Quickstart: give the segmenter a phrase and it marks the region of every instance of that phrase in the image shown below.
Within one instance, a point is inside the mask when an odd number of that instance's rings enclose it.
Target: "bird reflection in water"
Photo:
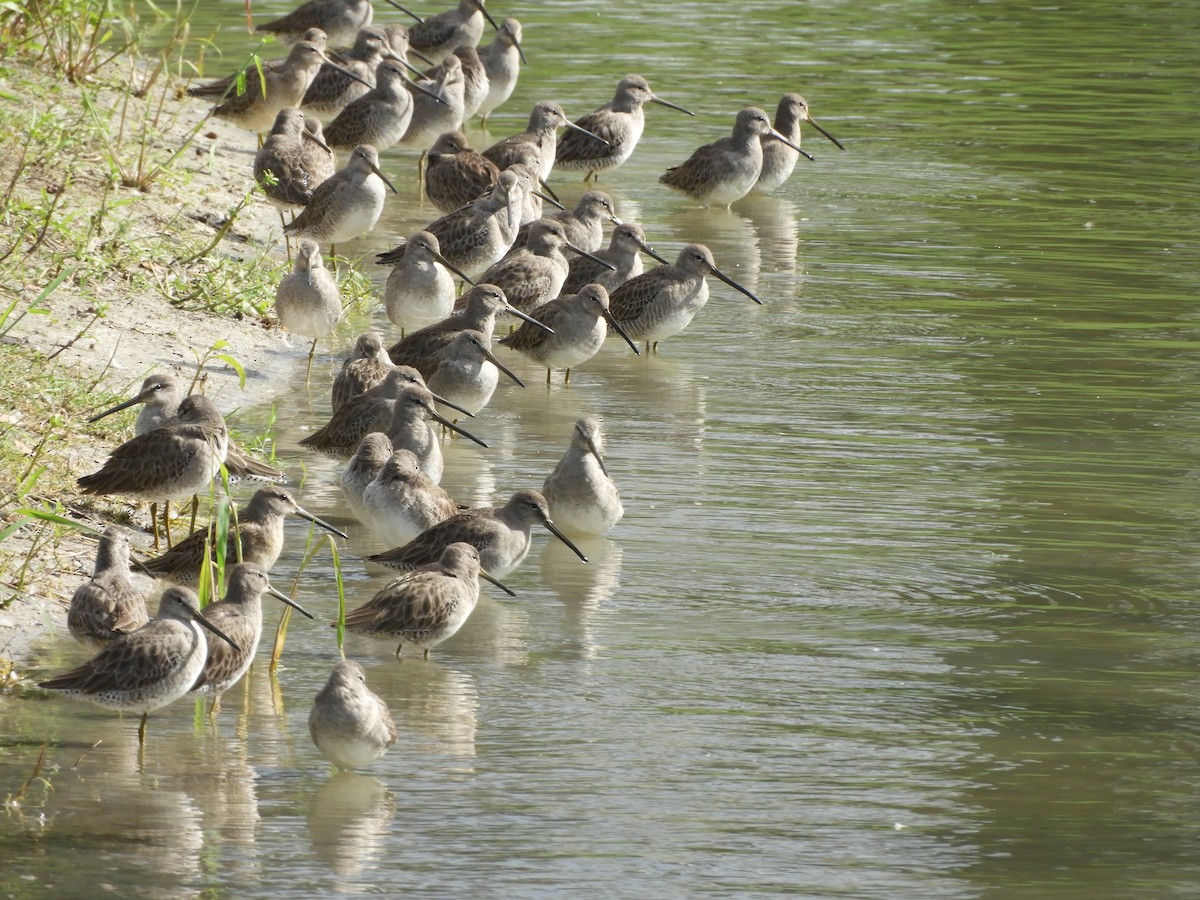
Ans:
[[[330,775],[313,796],[307,819],[309,838],[313,852],[337,874],[346,878],[357,875],[375,861],[396,810],[394,797],[377,777],[350,772],[339,771]]]
[[[576,557],[564,546],[554,546],[557,542],[549,542],[543,547],[539,562],[542,583],[553,591],[562,603],[564,611],[563,643],[559,650],[562,655],[590,660],[599,658],[604,648],[597,641],[593,632],[595,617],[604,614],[604,608],[619,586],[623,549],[616,543],[604,536],[577,537],[576,543],[589,559],[589,566],[579,566]]]

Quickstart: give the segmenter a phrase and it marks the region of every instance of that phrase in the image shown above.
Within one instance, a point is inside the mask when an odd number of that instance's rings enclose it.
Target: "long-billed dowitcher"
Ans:
[[[351,770],[367,766],[383,755],[397,740],[397,728],[386,703],[367,687],[364,670],[358,662],[343,660],[336,664],[327,682],[316,695],[308,720],[310,736],[318,750],[340,770]]]
[[[488,404],[497,386],[501,372],[521,388],[525,383],[492,354],[490,337],[480,331],[465,330],[458,333],[453,341],[439,352],[437,364],[427,382],[430,389],[476,414]]]
[[[144,744],[148,714],[166,706],[185,695],[191,688],[204,665],[208,645],[200,626],[207,628],[223,640],[236,646],[235,642],[222,633],[200,614],[195,594],[183,587],[170,587],[162,594],[157,616],[139,629],[116,639],[87,663],[69,672],[42,682],[38,686],[112,709],[143,714],[138,732],[140,745]]]
[[[76,588],[71,600],[67,618],[68,630],[78,642],[94,650],[100,650],[122,635],[130,633],[146,624],[148,617],[144,589],[134,582],[130,574],[130,535],[126,530],[115,525],[108,525],[101,536],[91,580]]]
[[[333,175],[337,169],[335,153],[324,142],[323,127],[319,119],[313,116],[305,116],[304,127],[306,140],[302,143],[303,153],[302,165],[313,174],[314,181],[317,186]]]
[[[427,529],[457,513],[459,507],[448,493],[420,470],[418,457],[409,450],[402,449],[393,453],[384,463],[377,476],[362,491],[361,501],[366,523],[371,526],[385,545],[398,546],[408,542]]]
[[[414,385],[408,385],[402,389],[393,406],[391,423],[386,430],[395,450],[408,449],[417,457],[420,469],[434,482],[440,482],[444,467],[440,437],[429,423],[436,422],[485,448],[489,447],[485,442],[437,412],[434,406],[435,398],[428,389]],[[447,404],[453,408],[462,409],[451,402]]]
[[[682,249],[675,264],[658,266],[618,288],[610,297],[610,310],[614,319],[620,322],[631,339],[645,342],[648,348],[684,330],[698,311],[707,303],[709,291],[705,277],[710,273],[759,304],[759,298],[717,269],[711,250],[700,244],[690,244]]]
[[[427,226],[426,230],[438,239],[441,253],[471,279],[475,279],[492,264],[501,259],[511,246],[520,225],[522,200],[531,183],[531,175],[525,170],[515,171],[511,169],[502,173],[490,193],[474,201],[471,205],[444,216]],[[379,264],[394,265],[404,257],[405,245],[377,254]]]
[[[528,314],[534,314],[538,307],[559,295],[570,267],[563,253],[564,248],[597,261],[601,265],[607,265],[596,257],[568,241],[562,223],[547,217],[531,223],[526,245],[512,252],[490,268],[480,276],[480,282],[494,284],[502,289],[510,305]]]
[[[609,311],[609,292],[600,284],[587,284],[575,294],[559,296],[536,309],[540,321],[554,330],[552,334],[526,323],[500,341],[502,345],[519,352],[547,369],[547,385],[553,368],[566,369],[564,383],[569,383],[571,369],[589,360],[600,350],[610,326],[627,342],[636,354],[640,353],[636,345]]]
[[[224,559],[231,561],[253,562],[269,571],[280,556],[284,541],[284,521],[288,515],[295,515],[343,538],[345,533],[303,509],[289,491],[279,486],[269,486],[257,490],[243,510],[238,511],[236,523],[230,522]],[[151,575],[180,584],[194,585],[198,582],[200,571],[207,561],[206,550],[215,554],[218,526],[214,523],[207,527],[198,529],[164,554],[146,561],[142,565]]]
[[[653,102],[694,116],[693,113],[654,94],[645,78],[630,73],[619,82],[613,100],[579,119],[575,123],[582,131],[565,132],[557,145],[555,165],[564,169],[585,171],[584,181],[597,177],[599,172],[617,168],[629,158],[637,144],[644,129],[643,104]],[[587,134],[597,135],[601,140],[590,138]]]
[[[179,406],[187,395],[188,385],[172,373],[165,371],[146,377],[138,394],[126,401],[91,417],[88,421],[93,422],[137,404],[144,404],[134,424],[134,435],[141,435],[165,425],[178,424]],[[231,477],[255,480],[281,480],[284,476],[283,472],[255,458],[231,439],[227,439],[225,466]]]
[[[424,379],[416,369],[406,365],[391,367],[383,381],[362,394],[352,398],[336,410],[325,425],[299,442],[302,447],[347,458],[353,454],[363,436],[373,431],[387,431],[392,420],[395,402],[406,386],[425,387]],[[445,398],[433,398],[442,403]]]
[[[315,189],[308,204],[297,218],[284,228],[285,232],[331,245],[331,255],[336,244],[356,238],[374,227],[382,212],[387,188],[396,194],[396,189],[379,168],[378,153],[371,145],[362,145],[355,148],[345,166]]]
[[[545,479],[543,490],[550,512],[558,524],[566,530],[584,534],[602,534],[608,531],[623,517],[624,511],[617,488],[607,471],[603,460],[604,436],[599,420],[590,416],[579,419],[575,424],[569,447],[550,475]]]
[[[412,332],[388,350],[389,356],[396,364],[415,365],[432,361],[436,353],[453,341],[458,332],[469,329],[481,332],[490,338],[494,330],[496,315],[507,312],[538,327],[546,328],[531,317],[517,310],[509,304],[502,290],[493,284],[479,283],[463,294],[464,308],[440,322]]]
[[[547,214],[545,218],[559,222],[564,230],[564,235],[569,244],[585,252],[594,254],[603,247],[604,223],[620,225],[621,221],[616,215],[614,202],[609,195],[601,191],[592,190],[584,193],[573,209]],[[518,234],[513,247],[525,246],[528,236],[528,226],[524,226]]]
[[[369,25],[361,28],[355,36],[353,46],[339,54],[339,62],[347,72],[351,72],[362,81],[356,80],[335,69],[323,67],[314,78],[303,98],[301,106],[307,112],[314,115],[335,116],[347,105],[366,94],[374,85],[376,68],[384,58],[392,53],[387,35],[382,28]]]
[[[380,334],[368,331],[358,337],[351,354],[344,363],[333,384],[331,402],[333,413],[351,399],[382,383],[394,365],[388,356]]]
[[[383,300],[388,319],[403,332],[442,320],[452,312],[456,294],[454,275],[471,284],[470,279],[441,254],[440,245],[436,236],[426,231],[420,231],[408,237],[403,258],[389,273],[384,289]]]
[[[504,138],[483,151],[483,155],[503,170],[516,163],[527,164],[529,148],[535,148],[539,165],[535,172],[542,183],[548,179],[555,161],[556,133],[558,128],[565,127],[570,131],[579,133],[583,138],[603,146],[607,144],[606,140],[587,129],[570,121],[559,104],[553,101],[539,101],[533,107],[524,132]]]
[[[478,52],[474,46],[459,46],[453,53],[460,65],[463,79],[463,102],[462,123],[472,118],[488,94],[488,75]],[[445,61],[425,72],[425,77],[436,82],[441,76]]]
[[[371,23],[373,11],[370,0],[310,0],[281,18],[257,25],[255,31],[271,33],[284,43],[295,43],[309,28],[319,28],[325,32],[330,43],[335,46],[343,46],[353,41],[359,30]]]
[[[442,133],[462,127],[465,104],[465,79],[460,60],[452,54],[440,64],[437,80],[411,82],[409,86],[412,92],[413,110],[409,125],[400,141],[401,146],[422,151],[422,165],[425,155]]]
[[[545,498],[535,490],[522,490],[515,493],[504,506],[497,508],[475,508],[458,513],[430,528],[403,546],[367,557],[369,561],[392,568],[410,570],[436,561],[450,544],[461,541],[471,544],[478,550],[483,569],[497,578],[502,578],[516,569],[528,554],[531,544],[531,529],[535,522],[543,525],[586,563],[588,559],[551,520]]]
[[[266,569],[250,561],[232,565],[228,573],[226,594],[223,599],[204,608],[204,616],[212,625],[231,638],[234,644],[209,641],[205,663],[189,692],[214,697],[208,714],[212,715],[219,711],[221,696],[238,682],[253,663],[262,634],[262,595],[268,592],[310,619],[314,616],[293,600],[270,586]]]
[[[485,0],[460,0],[457,7],[422,20],[398,4],[393,4],[418,20],[410,29],[410,42],[412,47],[437,64],[459,47],[468,45],[473,47],[478,45],[483,33],[484,19],[498,30],[498,26],[485,7]]]
[[[345,622],[347,631],[373,636],[400,639],[395,653],[398,658],[405,644],[414,645],[428,659],[431,648],[450,638],[460,629],[476,606],[479,597],[480,553],[471,543],[457,542],[446,547],[435,562],[420,567],[392,581],[372,597],[368,603],[346,614]]]
[[[801,123],[806,121],[841,150],[846,150],[840,141],[822,127],[811,115],[805,99],[798,94],[788,93],[782,97],[777,108],[774,124],[775,130],[793,143],[795,148],[766,135],[760,137],[763,154],[762,171],[755,185],[755,190],[768,193],[778,188],[790,177],[800,156],[798,148],[801,144]]]
[[[426,196],[439,209],[445,213],[451,213],[473,202],[498,180],[500,171],[495,164],[470,147],[464,134],[460,130],[442,133],[429,151],[424,183]]]
[[[365,81],[329,60],[325,55],[323,47],[307,39],[294,45],[286,59],[268,61],[245,70],[244,77],[233,76],[208,84],[188,88],[188,95],[219,100],[210,113],[252,131],[264,132],[271,128],[279,111],[287,107],[299,107],[308,88],[320,68],[325,65],[334,68],[357,80]]]
[[[483,122],[512,95],[518,80],[520,63],[527,63],[521,44],[522,29],[518,19],[508,17],[503,20],[495,38],[480,54],[488,79],[488,92],[477,111]]]
[[[375,431],[364,435],[340,476],[340,485],[347,503],[355,517],[364,524],[371,525],[373,521],[368,517],[364,501],[364,491],[377,477],[394,452],[391,441],[386,433]]]
[[[254,180],[261,186],[268,201],[284,210],[295,210],[306,205],[317,185],[332,173],[323,166],[312,165],[314,160],[322,158],[332,160],[331,152],[325,143],[305,128],[306,120],[304,113],[293,107],[287,107],[278,114],[270,134],[256,154],[253,166]],[[310,145],[319,142],[321,157],[315,156]]]
[[[381,152],[395,145],[407,132],[413,113],[413,95],[408,89],[409,82],[401,65],[393,61],[383,61],[376,69],[376,85],[362,96],[347,105],[325,129],[325,143],[336,149],[349,149],[361,145],[370,145]]]
[[[312,339],[312,344],[309,352],[307,373],[311,375],[311,367],[318,340],[332,333],[342,314],[342,302],[336,279],[324,265],[318,244],[314,241],[306,239],[301,241],[292,272],[282,279],[276,291],[275,310],[282,326],[295,333]]]
[[[658,180],[663,183],[692,197],[705,206],[729,206],[749,193],[761,174],[763,162],[762,138],[770,138],[781,142],[799,153],[799,147],[772,127],[764,110],[748,106],[737,114],[732,136],[699,147],[682,165],[669,168]]]
[[[658,254],[646,241],[643,230],[635,223],[625,222],[615,227],[608,247],[593,254],[607,265],[602,265],[590,258],[577,255],[570,259],[568,275],[560,294],[575,294],[587,284],[599,284],[612,293],[618,286],[643,273],[643,264],[639,252],[645,252],[661,264],[668,264],[667,260]]]
[[[228,434],[224,420],[216,406],[204,395],[190,395],[180,403],[177,415],[170,423],[137,436],[115,448],[100,470],[76,480],[84,493],[101,495],[120,494],[151,503],[189,498],[206,491],[225,460],[228,448]],[[157,545],[157,526],[154,525],[155,540]]]

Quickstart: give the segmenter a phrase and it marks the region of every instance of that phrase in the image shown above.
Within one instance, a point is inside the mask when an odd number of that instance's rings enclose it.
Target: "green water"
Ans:
[[[579,415],[601,414],[628,514],[608,538],[586,542],[587,568],[542,536],[512,583],[520,600],[484,599],[464,630],[425,663],[392,660],[390,645],[351,637],[346,647],[399,719],[401,740],[369,775],[330,779],[309,743],[304,717],[337,652],[326,630],[294,623],[277,690],[256,670],[248,700],[232,691],[219,731],[194,730],[183,706],[154,716],[146,771],[137,769],[133,722],[32,691],[0,697],[0,785],[19,785],[48,737],[55,792],[0,826],[1,886],[12,895],[93,888],[260,896],[428,890],[451,896],[667,896],[783,894],[817,897],[1192,897],[1200,881],[1197,631],[1197,293],[1198,7],[1166,2],[1033,7],[1008,3],[494,3],[493,13],[522,19],[530,68],[476,147],[519,129],[535,99],[556,98],[575,117],[605,101],[624,72],[642,72],[660,94],[700,113],[694,120],[655,106],[634,159],[600,183],[666,256],[688,240],[708,243],[721,267],[768,301],[761,309],[721,285],[688,331],[645,360],[612,343],[564,389],[522,364],[528,390],[502,388],[474,428],[494,449],[451,448],[444,485],[465,502],[492,502],[545,477]],[[734,111],[750,102],[768,108],[797,89],[847,152],[806,131],[807,162],[776,195],[702,211],[655,183],[658,173],[727,131]],[[279,425],[285,459],[308,466],[302,501],[315,514],[345,522],[335,463],[306,456],[293,443],[326,414],[326,378],[362,323],[351,323]],[[390,152],[384,166],[401,188],[374,234],[344,249],[367,255],[437,217],[417,202],[413,158]],[[355,563],[379,545],[359,527],[345,547],[350,603],[362,603],[386,578]],[[207,6],[193,33],[230,21],[220,40],[232,59],[254,44],[236,31],[241,1]],[[331,574],[319,571],[300,596],[311,609],[332,609]],[[76,659],[65,637],[44,661],[46,673]],[[583,190],[573,175],[551,181],[568,204]]]

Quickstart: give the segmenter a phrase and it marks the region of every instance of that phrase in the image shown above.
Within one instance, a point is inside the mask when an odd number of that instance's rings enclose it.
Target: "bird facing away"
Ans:
[[[418,51],[435,64],[443,60],[461,46],[477,46],[482,36],[485,19],[493,28],[498,30],[496,23],[485,7],[485,0],[460,0],[456,8],[421,20],[414,15],[419,21],[410,28],[410,43],[413,49]],[[399,4],[392,4],[405,11]]]
[[[283,547],[285,517],[293,514],[341,537],[347,537],[343,532],[301,508],[290,492],[282,487],[273,485],[257,490],[243,511],[238,512],[235,525],[231,518],[224,559],[231,562],[251,562],[269,571],[278,559]],[[207,561],[206,546],[215,554],[217,532],[215,523],[208,527],[198,529],[167,552],[144,562],[143,566],[151,575],[181,584],[193,585],[198,582],[200,571]]]
[[[755,185],[755,190],[768,193],[778,188],[790,177],[801,154],[798,150],[767,135],[761,135],[760,139],[763,153],[763,164],[761,173]],[[801,145],[801,123],[806,121],[841,150],[846,150],[839,141],[812,118],[806,100],[798,94],[788,93],[781,98],[775,115],[774,128],[797,147]]]
[[[552,472],[545,480],[543,490],[550,512],[559,526],[570,532],[585,534],[602,534],[607,532],[623,517],[624,511],[617,488],[607,471],[603,460],[604,438],[600,421],[590,415],[575,422],[569,447]]]
[[[377,431],[364,435],[354,453],[343,470],[340,480],[340,486],[347,502],[356,518],[365,525],[373,524],[365,509],[364,498],[365,489],[374,481],[393,454],[393,447],[390,439],[386,433]]]
[[[344,363],[334,382],[331,400],[332,411],[335,412],[348,401],[382,382],[394,365],[388,356],[380,334],[368,331],[357,338],[351,354]]]
[[[659,178],[660,182],[693,198],[705,206],[729,206],[746,195],[755,185],[762,171],[763,161],[762,138],[770,138],[781,142],[798,153],[802,152],[798,146],[774,129],[763,110],[748,106],[738,113],[731,136],[700,147],[681,165],[670,168]]]
[[[371,145],[360,145],[353,150],[346,165],[315,189],[309,202],[297,218],[284,228],[284,232],[331,245],[354,239],[373,228],[382,212],[387,189],[396,194],[396,189],[379,168],[378,152]]]
[[[329,147],[306,128],[306,114],[293,107],[287,107],[280,111],[270,134],[256,154],[253,167],[254,180],[261,186],[268,201],[284,210],[295,210],[306,205],[315,189],[330,173],[322,166],[313,164],[322,158],[331,159]],[[311,153],[313,149],[320,150],[321,156]]]
[[[488,78],[488,91],[477,111],[483,122],[500,106],[509,99],[515,89],[519,74],[519,63],[527,63],[521,46],[522,29],[518,19],[510,17],[503,20],[492,43],[479,52]]]
[[[499,178],[500,170],[494,163],[470,147],[462,131],[451,131],[441,134],[429,151],[424,183],[426,196],[443,213],[449,214],[471,203],[485,193]]]
[[[539,321],[553,329],[553,334],[526,323],[500,341],[502,345],[521,353],[533,361],[547,368],[547,384],[549,384],[551,370],[555,368],[565,369],[564,383],[569,383],[571,369],[591,359],[601,349],[610,327],[623,338],[636,355],[640,354],[637,346],[610,312],[609,292],[600,284],[588,284],[574,294],[560,296],[537,309]]]
[[[354,41],[359,30],[371,24],[373,12],[370,0],[309,0],[287,15],[275,20],[257,25],[255,31],[273,34],[285,44],[295,43],[309,28],[318,28],[325,32],[331,45],[344,46]]]
[[[457,513],[459,507],[448,493],[420,470],[418,458],[409,450],[402,449],[395,452],[386,460],[378,474],[363,490],[361,501],[365,517],[363,521],[371,526],[386,546],[399,546],[408,542],[427,529]]]
[[[502,578],[516,569],[528,554],[531,544],[531,529],[535,522],[543,525],[586,563],[588,558],[551,521],[545,498],[538,491],[522,490],[515,493],[504,506],[496,508],[475,508],[458,513],[430,528],[403,546],[367,557],[369,561],[389,567],[407,571],[435,562],[450,544],[461,541],[471,544],[479,553],[482,569],[497,578]]]
[[[346,630],[371,636],[399,638],[395,656],[400,656],[405,643],[422,650],[427,660],[431,649],[456,634],[476,607],[479,596],[480,554],[470,543],[458,542],[445,547],[436,562],[420,567],[392,581],[372,597],[368,603],[346,614]]]
[[[342,314],[342,302],[336,279],[324,265],[318,244],[306,238],[300,242],[293,270],[281,280],[276,292],[275,309],[282,326],[295,333],[313,339],[308,356],[308,371],[309,375],[318,340],[332,333]]]
[[[207,652],[207,645],[202,626],[236,648],[236,643],[202,616],[194,593],[183,587],[170,587],[162,594],[157,616],[137,630],[116,639],[85,664],[71,671],[39,683],[41,687],[112,709],[142,714],[139,730],[139,745],[144,745],[148,715],[182,697],[190,690],[203,667]]]
[[[397,728],[386,703],[367,687],[364,669],[358,662],[343,660],[336,664],[328,680],[316,696],[308,720],[310,736],[320,752],[339,769],[348,771],[369,765],[384,754],[397,740]]]
[[[209,642],[205,663],[190,693],[213,695],[210,716],[218,711],[222,695],[239,681],[253,663],[262,634],[262,595],[267,592],[311,619],[312,614],[283,594],[270,586],[267,571],[255,563],[246,562],[233,565],[228,571],[226,592],[223,599],[204,608],[204,615],[209,622],[233,640],[237,646],[220,642]]]
[[[698,311],[707,303],[709,292],[705,276],[712,274],[759,304],[762,300],[717,269],[711,251],[702,244],[689,244],[681,251],[675,264],[656,267],[621,286],[610,297],[610,311],[613,318],[620,323],[632,340],[645,342],[647,348],[656,347],[659,342],[684,330]]]
[[[646,241],[643,230],[636,223],[625,222],[614,228],[608,247],[593,254],[607,265],[602,265],[587,257],[577,255],[570,258],[568,275],[560,294],[574,294],[588,284],[599,284],[608,290],[610,294],[621,285],[642,273],[644,269],[639,252],[645,252],[661,264],[668,264],[667,260],[658,254]]]
[[[600,172],[619,167],[630,157],[644,130],[644,103],[652,102],[675,109],[690,116],[695,114],[654,94],[645,78],[631,73],[619,82],[613,100],[574,122],[582,131],[569,131],[563,134],[556,149],[555,165],[564,169],[585,171],[584,181],[596,178]],[[602,140],[587,137],[584,132],[594,135]]]
[[[144,592],[131,578],[129,564],[131,542],[129,532],[113,524],[105,528],[99,544],[92,578],[74,591],[67,616],[68,630],[78,642],[93,650],[100,650],[122,635],[130,633],[146,624],[148,617]]]
[[[401,329],[402,334],[409,329],[422,327],[439,321],[451,314],[456,296],[454,278],[457,277],[468,283],[474,283],[442,254],[437,237],[426,231],[419,231],[407,238],[404,256],[392,269],[385,284],[383,300],[388,319]]]

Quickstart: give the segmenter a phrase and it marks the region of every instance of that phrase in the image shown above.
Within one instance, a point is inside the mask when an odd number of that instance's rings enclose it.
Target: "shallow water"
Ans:
[[[120,891],[285,895],[429,889],[458,896],[596,894],[625,897],[781,893],[809,896],[968,897],[1191,896],[1200,877],[1195,649],[1197,364],[1196,9],[1171,2],[1028,8],[999,3],[808,4],[692,2],[659,7],[613,1],[495,6],[525,22],[529,69],[478,145],[521,129],[532,101],[552,96],[574,117],[607,100],[622,73],[640,70],[661,95],[700,113],[694,120],[655,106],[634,159],[600,183],[668,258],[687,240],[708,243],[722,269],[764,297],[762,309],[720,284],[688,331],[641,360],[613,341],[564,388],[517,359],[527,390],[504,384],[473,428],[493,449],[451,443],[444,485],[463,502],[487,503],[542,482],[582,414],[602,415],[627,516],[608,537],[584,542],[587,567],[543,534],[511,582],[517,600],[485,596],[466,627],[427,662],[392,659],[392,644],[349,636],[346,647],[396,713],[401,739],[369,774],[331,777],[306,735],[307,707],[338,655],[332,631],[294,620],[277,683],[257,666],[248,693],[230,692],[218,728],[194,723],[187,703],[153,715],[144,769],[137,766],[136,721],[30,690],[0,695],[0,783],[9,794],[26,779],[45,741],[52,792],[35,785],[0,830],[5,893]],[[799,90],[847,153],[806,131],[814,155],[779,192],[722,211],[700,210],[654,181],[698,144],[720,137],[741,105],[773,106],[784,91]],[[351,529],[343,551],[349,604],[363,603],[387,578],[358,561],[381,546],[348,516],[335,483],[340,466],[294,446],[327,413],[327,383],[364,319],[348,322],[305,390],[279,412],[278,441],[308,510]],[[385,167],[400,189],[374,234],[342,249],[368,257],[437,216],[416,200],[415,157],[388,153]],[[325,552],[300,586],[300,600],[329,620],[337,603]],[[231,61],[254,45],[235,29],[243,4],[226,0],[206,8]],[[82,658],[63,634],[32,673],[45,676]],[[305,536],[295,523],[275,583],[291,583]],[[574,175],[551,180],[568,205],[582,192]]]

